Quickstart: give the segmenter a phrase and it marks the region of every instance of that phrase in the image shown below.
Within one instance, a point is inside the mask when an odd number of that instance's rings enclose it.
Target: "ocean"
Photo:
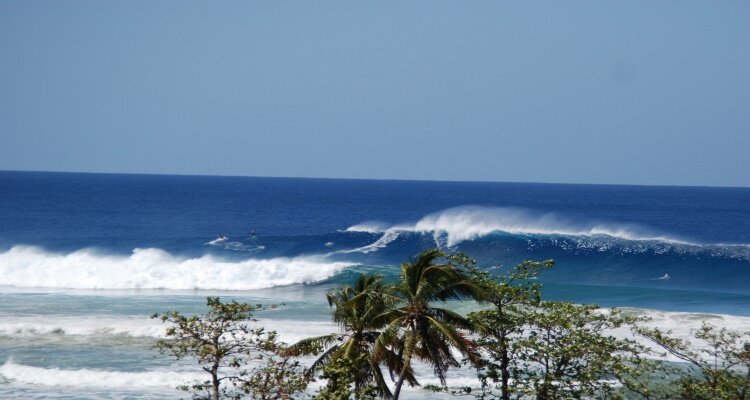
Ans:
[[[329,310],[323,294],[364,271],[378,272],[393,280],[401,263],[428,247],[467,252],[483,267],[499,271],[522,261],[554,259],[557,265],[541,277],[545,298],[631,308],[654,318],[654,323],[685,336],[705,319],[729,328],[750,329],[750,188],[734,188],[277,178],[21,172],[0,172],[0,398],[57,399],[154,399],[187,397],[173,388],[188,378],[202,376],[196,366],[185,360],[177,362],[157,354],[152,345],[165,329],[149,315],[165,311],[201,312],[207,296],[284,306],[257,314],[260,324],[277,331],[288,342],[337,329],[329,321]],[[451,383],[471,382],[472,370],[450,371]],[[425,369],[419,376],[422,384],[437,383]],[[409,398],[432,397],[414,388]]]

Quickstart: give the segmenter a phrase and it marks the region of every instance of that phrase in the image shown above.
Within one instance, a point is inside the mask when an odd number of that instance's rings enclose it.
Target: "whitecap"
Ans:
[[[136,372],[114,371],[91,369],[71,369],[35,367],[16,363],[12,360],[7,360],[0,368],[0,375],[16,383],[47,386],[74,387],[119,387],[123,388],[142,387],[174,387],[196,379],[205,379],[207,375],[193,372],[169,370],[165,369]]]
[[[432,233],[446,238],[445,246],[452,247],[461,242],[500,232],[513,234],[534,235],[585,236],[591,237],[606,236],[633,241],[657,241],[678,244],[692,244],[689,242],[656,232],[636,224],[622,224],[598,222],[575,222],[554,213],[538,213],[520,208],[464,206],[445,210],[425,216],[414,224],[403,224],[386,227],[378,223],[367,223],[351,226],[345,231],[378,233],[383,232],[413,232],[425,234]]]
[[[143,289],[204,290],[250,290],[285,285],[314,282],[326,279],[346,268],[358,264],[346,262],[331,262],[315,256],[285,257],[265,259],[226,260],[212,255],[205,255],[195,258],[178,257],[158,248],[135,249],[130,256],[103,254],[92,249],[84,249],[65,254],[49,252],[39,247],[15,246],[0,255],[0,284],[18,287],[66,288],[79,289]]]

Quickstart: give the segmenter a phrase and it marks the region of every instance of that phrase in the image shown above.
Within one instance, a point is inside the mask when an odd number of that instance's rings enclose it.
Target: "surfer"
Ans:
[[[216,239],[215,239],[205,244],[217,245],[225,243],[228,239],[229,238],[223,235],[224,234],[219,234]]]
[[[251,233],[251,240],[255,241],[257,239],[255,230],[252,230]]]

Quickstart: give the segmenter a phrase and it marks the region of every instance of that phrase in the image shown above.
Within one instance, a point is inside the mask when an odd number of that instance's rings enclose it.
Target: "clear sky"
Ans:
[[[378,1],[50,1],[0,0],[0,170],[27,170],[411,179],[750,186],[750,1]]]

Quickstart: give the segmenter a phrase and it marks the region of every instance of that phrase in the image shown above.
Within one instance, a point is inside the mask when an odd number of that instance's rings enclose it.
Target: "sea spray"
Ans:
[[[0,255],[0,274],[3,285],[22,287],[69,288],[88,289],[162,289],[185,290],[199,289],[230,290],[251,290],[291,284],[314,282],[328,278],[345,268],[356,265],[348,262],[330,262],[319,256],[283,257],[267,259],[248,259],[237,261],[226,260],[210,254],[195,258],[180,258],[158,248],[136,249],[128,256],[104,254],[91,249],[84,249],[64,254],[49,252],[39,247],[15,246]]]
[[[689,244],[689,242],[656,232],[636,224],[618,223],[610,223],[598,221],[586,221],[576,222],[555,213],[541,213],[521,208],[499,207],[464,206],[452,208],[425,216],[413,224],[398,224],[389,226],[383,223],[373,222],[359,224],[349,227],[346,231],[375,233],[380,232],[395,232],[444,233],[447,237],[447,245],[452,247],[463,241],[476,239],[497,232],[503,232],[513,234],[530,234],[572,236],[608,236],[625,240],[642,241],[658,241],[672,243]]]

